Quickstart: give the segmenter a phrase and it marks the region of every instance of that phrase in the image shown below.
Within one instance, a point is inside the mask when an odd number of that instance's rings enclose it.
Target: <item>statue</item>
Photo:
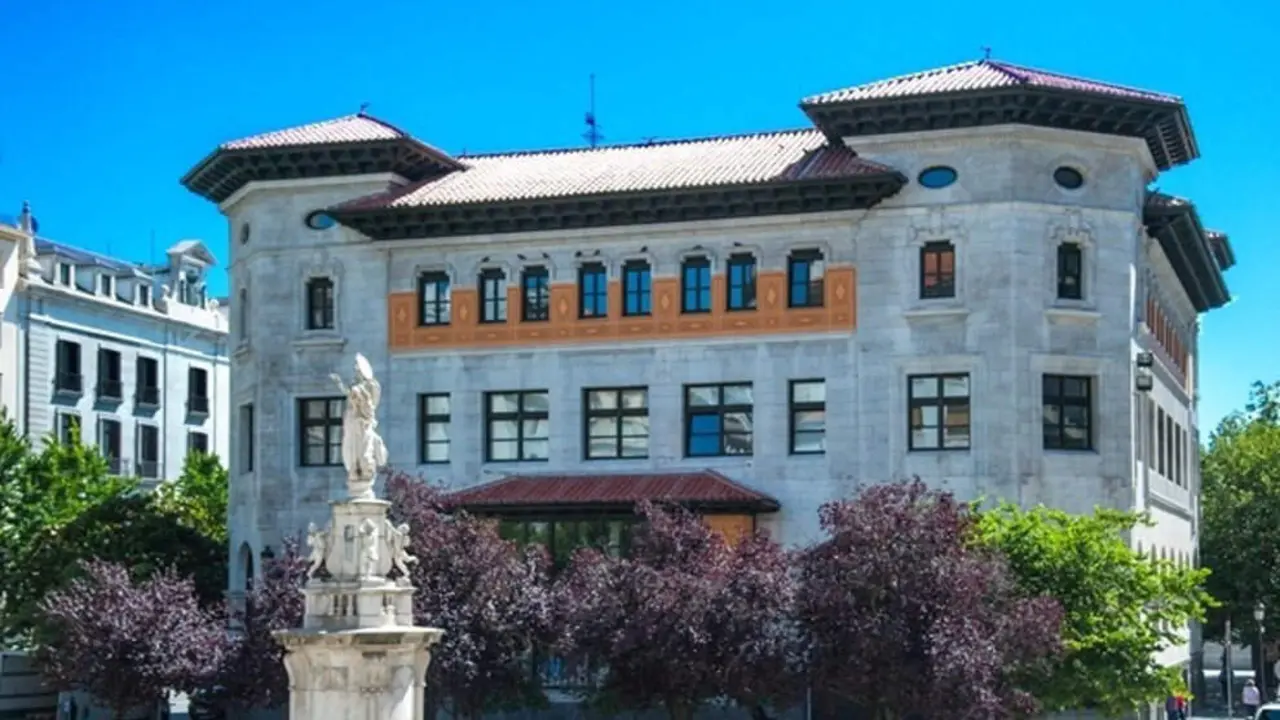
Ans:
[[[43,269],[38,259],[35,238],[38,228],[38,224],[31,212],[29,202],[24,200],[18,226],[23,236],[18,246],[18,270],[19,276],[24,278],[34,276],[38,277],[43,274]]]
[[[306,577],[310,579],[325,562],[330,543],[329,533],[327,529],[323,530],[318,528],[314,523],[309,523],[307,534],[307,545],[310,549]]]
[[[409,544],[409,525],[405,522],[396,527],[388,519],[385,523],[391,565],[400,573],[401,577],[407,581],[409,574],[408,565],[417,562],[417,558],[406,551]]]
[[[361,559],[359,573],[360,577],[376,577],[378,569],[378,527],[372,519],[366,518],[360,527],[361,543]]]
[[[374,377],[370,364],[362,354],[357,354],[355,360],[355,376],[351,387],[346,386],[338,374],[330,375],[346,398],[343,419],[342,459],[348,474],[348,489],[351,499],[372,499],[374,478],[377,470],[387,462],[387,451],[383,441],[376,431],[377,427],[376,412],[381,392],[380,386]]]

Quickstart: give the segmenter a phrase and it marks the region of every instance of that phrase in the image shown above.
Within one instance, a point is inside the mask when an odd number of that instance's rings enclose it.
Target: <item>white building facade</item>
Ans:
[[[1156,521],[1133,541],[1158,557],[1194,563],[1198,528],[1196,414],[1197,316],[1230,300],[1222,273],[1235,262],[1225,235],[1204,230],[1192,203],[1148,190],[1158,173],[1199,156],[1185,108],[1178,98],[982,60],[806,99],[810,126],[796,131],[574,150],[454,158],[364,113],[225,143],[184,177],[187,187],[217,203],[230,222],[232,309],[231,590],[244,588],[258,554],[325,516],[327,503],[345,492],[338,444],[342,402],[328,375],[364,352],[384,387],[380,426],[394,466],[456,487],[460,504],[504,518],[511,537],[549,542],[558,557],[577,541],[617,542],[633,502],[645,498],[685,501],[727,531],[762,525],[790,545],[817,537],[817,507],[868,484],[914,476],[966,498],[1001,498],[1085,513],[1097,506],[1150,510]],[[1168,650],[1168,663],[1186,660],[1186,646]]]

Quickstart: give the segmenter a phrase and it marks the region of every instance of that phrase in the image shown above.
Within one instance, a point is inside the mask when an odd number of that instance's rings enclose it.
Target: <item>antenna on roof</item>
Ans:
[[[982,50],[984,55],[983,58],[985,60],[991,60],[992,48],[989,46],[982,46],[980,49]]]
[[[357,114],[361,116],[365,116],[366,112],[370,105],[370,103],[366,101],[361,103]]]
[[[585,121],[587,129],[583,136],[589,143],[592,148],[597,147],[599,141],[604,139],[597,122],[595,111],[595,74],[591,73],[589,82],[590,92],[590,102],[589,109],[585,116]]]

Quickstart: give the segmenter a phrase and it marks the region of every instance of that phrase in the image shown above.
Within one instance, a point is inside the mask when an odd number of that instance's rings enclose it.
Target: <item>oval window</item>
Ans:
[[[316,230],[325,230],[334,226],[336,222],[333,217],[322,211],[315,211],[306,216],[305,223],[309,228]]]
[[[953,168],[946,166],[935,166],[926,169],[921,172],[918,177],[918,181],[921,186],[932,189],[937,189],[946,187],[954,183],[958,176],[957,171]]]
[[[1084,183],[1084,179],[1082,173],[1074,168],[1063,166],[1056,169],[1053,174],[1053,178],[1058,185],[1066,189],[1073,190],[1080,188]]]

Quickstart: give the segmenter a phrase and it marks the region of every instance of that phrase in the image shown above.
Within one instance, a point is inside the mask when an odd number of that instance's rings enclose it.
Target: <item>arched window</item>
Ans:
[[[243,590],[247,592],[252,590],[254,577],[254,558],[252,550],[248,543],[243,543],[240,548],[239,554],[240,558],[240,563],[244,574],[243,579]]]

